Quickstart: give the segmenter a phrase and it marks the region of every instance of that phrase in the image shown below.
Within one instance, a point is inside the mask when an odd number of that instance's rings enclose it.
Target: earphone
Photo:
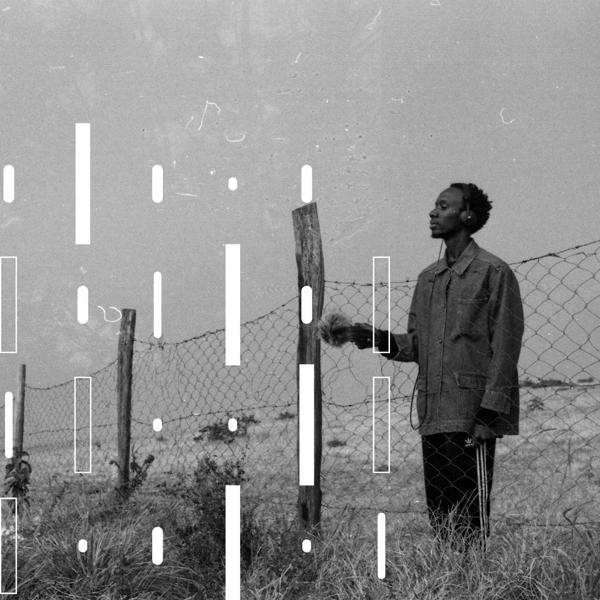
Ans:
[[[468,201],[466,203],[466,210],[460,212],[459,217],[460,221],[467,226],[472,227],[476,224],[477,220],[477,216],[474,212],[470,210],[470,207]]]

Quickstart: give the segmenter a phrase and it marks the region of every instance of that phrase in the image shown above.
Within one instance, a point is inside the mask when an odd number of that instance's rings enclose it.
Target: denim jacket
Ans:
[[[417,410],[421,435],[427,435],[440,432],[461,431],[472,433],[477,413],[482,408],[498,412],[498,417],[490,426],[498,435],[518,433],[519,407],[519,393],[517,367],[524,327],[522,303],[517,280],[509,266],[497,257],[484,250],[472,240],[452,266],[448,267],[446,257],[427,267],[419,276],[410,307],[407,334],[393,334],[398,351],[388,357],[398,361],[419,362],[419,372],[417,380]]]

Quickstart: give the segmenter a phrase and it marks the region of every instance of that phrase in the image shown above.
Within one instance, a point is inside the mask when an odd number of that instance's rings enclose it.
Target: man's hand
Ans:
[[[497,434],[492,431],[488,426],[480,424],[475,424],[473,433],[473,437],[475,446],[477,446],[483,443],[491,440],[496,438]]]
[[[377,348],[379,330],[375,329],[375,341],[373,341],[373,326],[367,323],[358,323],[351,326],[349,332],[349,340],[355,344],[360,349],[371,348],[375,345]]]

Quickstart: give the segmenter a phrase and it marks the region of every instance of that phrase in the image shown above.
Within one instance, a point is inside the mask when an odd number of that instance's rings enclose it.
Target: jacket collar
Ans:
[[[459,275],[462,276],[479,252],[480,248],[472,238],[470,242],[453,265],[449,268],[447,261],[447,249],[442,258],[429,269],[436,271],[435,274],[439,274],[450,268]]]

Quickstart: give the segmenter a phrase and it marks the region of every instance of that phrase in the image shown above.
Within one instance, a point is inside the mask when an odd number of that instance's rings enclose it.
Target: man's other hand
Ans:
[[[476,446],[496,438],[497,434],[493,431],[486,425],[479,424],[475,424],[474,428],[473,435],[474,442]]]
[[[349,336],[349,340],[355,344],[359,349],[372,348],[373,346],[377,347],[379,339],[379,330],[375,329],[375,344],[373,341],[373,326],[367,323],[356,323],[350,327]]]

